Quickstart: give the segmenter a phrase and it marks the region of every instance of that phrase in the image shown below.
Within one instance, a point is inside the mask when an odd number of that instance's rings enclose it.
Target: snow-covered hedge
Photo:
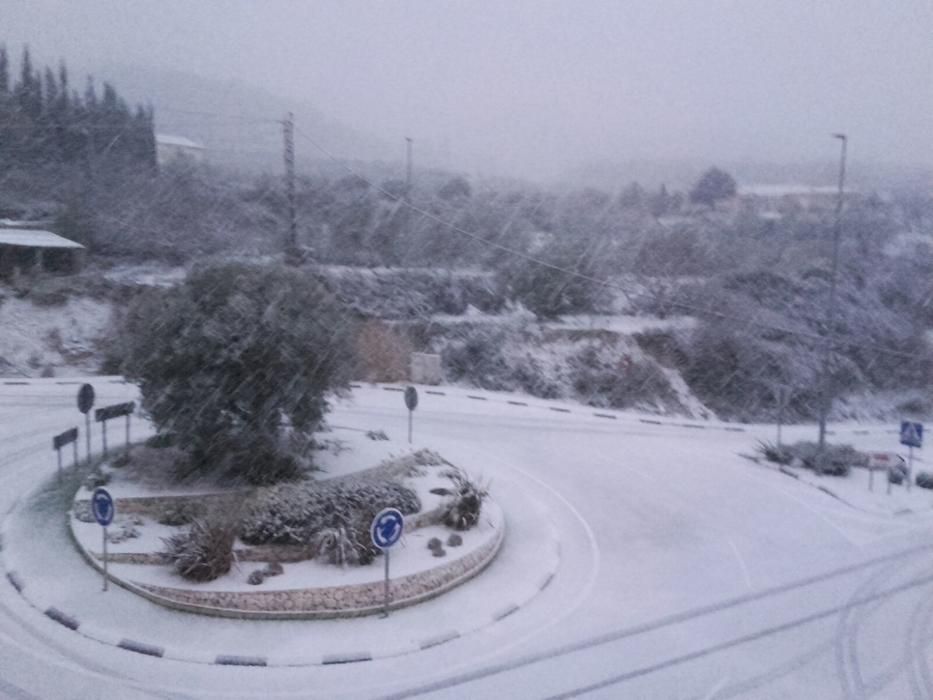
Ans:
[[[367,528],[377,512],[386,507],[396,507],[404,514],[417,513],[421,508],[420,500],[414,491],[399,482],[387,479],[370,480],[348,480],[336,482],[323,482],[309,481],[283,484],[259,490],[247,507],[240,526],[240,538],[248,544],[313,544],[318,534],[326,530],[344,529],[354,531],[362,527]]]
[[[505,301],[491,275],[480,272],[451,272],[446,270],[419,268],[376,269],[341,267],[323,267],[322,273],[332,291],[343,304],[364,316],[386,319],[409,319],[429,316],[433,314],[463,314],[470,306],[485,312],[498,312],[503,308]]]

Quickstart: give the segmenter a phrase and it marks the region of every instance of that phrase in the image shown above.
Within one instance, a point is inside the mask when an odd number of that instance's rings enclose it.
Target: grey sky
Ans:
[[[558,2],[523,0],[358,2],[255,2],[52,0],[1,0],[0,37],[16,55],[28,41],[40,63],[64,58],[84,71],[112,62],[164,66],[218,78],[235,78],[263,86],[282,96],[314,103],[322,113],[393,143],[409,134],[425,143],[448,144],[455,165],[526,175],[553,174],[582,161],[663,158],[785,160],[834,158],[837,149],[828,132],[844,130],[850,134],[853,158],[933,165],[933,0],[694,0],[574,0]]]

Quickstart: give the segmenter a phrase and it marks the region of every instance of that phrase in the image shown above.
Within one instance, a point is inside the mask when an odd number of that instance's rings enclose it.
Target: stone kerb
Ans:
[[[111,569],[109,576],[115,583],[151,601],[173,609],[224,617],[267,619],[321,619],[363,616],[383,610],[383,580],[354,585],[271,591],[203,591],[158,586],[116,577]],[[490,499],[484,503],[484,516],[494,524],[492,536],[478,548],[454,560],[427,570],[392,579],[390,583],[390,609],[403,608],[435,597],[467,581],[481,572],[492,562],[502,546],[506,528],[504,514],[496,502]],[[126,553],[107,556],[110,563],[155,564],[166,563],[161,554]],[[103,570],[99,555],[87,549],[69,527],[74,542],[85,559],[98,570]],[[432,524],[433,511],[421,514],[415,527]],[[269,559],[260,546],[245,549],[259,560]]]

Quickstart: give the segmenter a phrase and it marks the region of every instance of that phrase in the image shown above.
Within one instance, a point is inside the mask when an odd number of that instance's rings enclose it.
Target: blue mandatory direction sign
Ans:
[[[923,437],[923,424],[918,422],[902,421],[900,431],[900,443],[907,446],[919,448],[922,447]]]
[[[96,520],[100,525],[106,527],[112,523],[115,513],[115,508],[113,500],[109,492],[102,488],[97,488],[93,493],[91,500],[91,506],[92,512]]]
[[[390,548],[398,542],[402,534],[404,525],[404,521],[402,513],[398,509],[392,508],[388,508],[379,512],[372,521],[371,528],[371,538],[374,545],[380,549],[386,550]]]

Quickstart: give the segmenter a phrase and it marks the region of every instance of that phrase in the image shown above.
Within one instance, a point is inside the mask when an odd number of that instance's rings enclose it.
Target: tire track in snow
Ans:
[[[857,604],[867,595],[876,592],[879,588],[881,583],[887,580],[901,567],[897,564],[893,564],[880,569],[861,582],[846,602],[839,615],[834,640],[837,675],[845,698],[867,698],[868,694],[862,672],[858,655],[857,639],[860,625],[883,601],[877,601],[869,606]]]
[[[922,602],[914,608],[905,640],[905,657],[908,673],[908,677],[913,697],[922,700],[933,696],[933,683],[926,657],[926,650],[931,638],[931,627],[933,627],[933,596],[926,596]]]

